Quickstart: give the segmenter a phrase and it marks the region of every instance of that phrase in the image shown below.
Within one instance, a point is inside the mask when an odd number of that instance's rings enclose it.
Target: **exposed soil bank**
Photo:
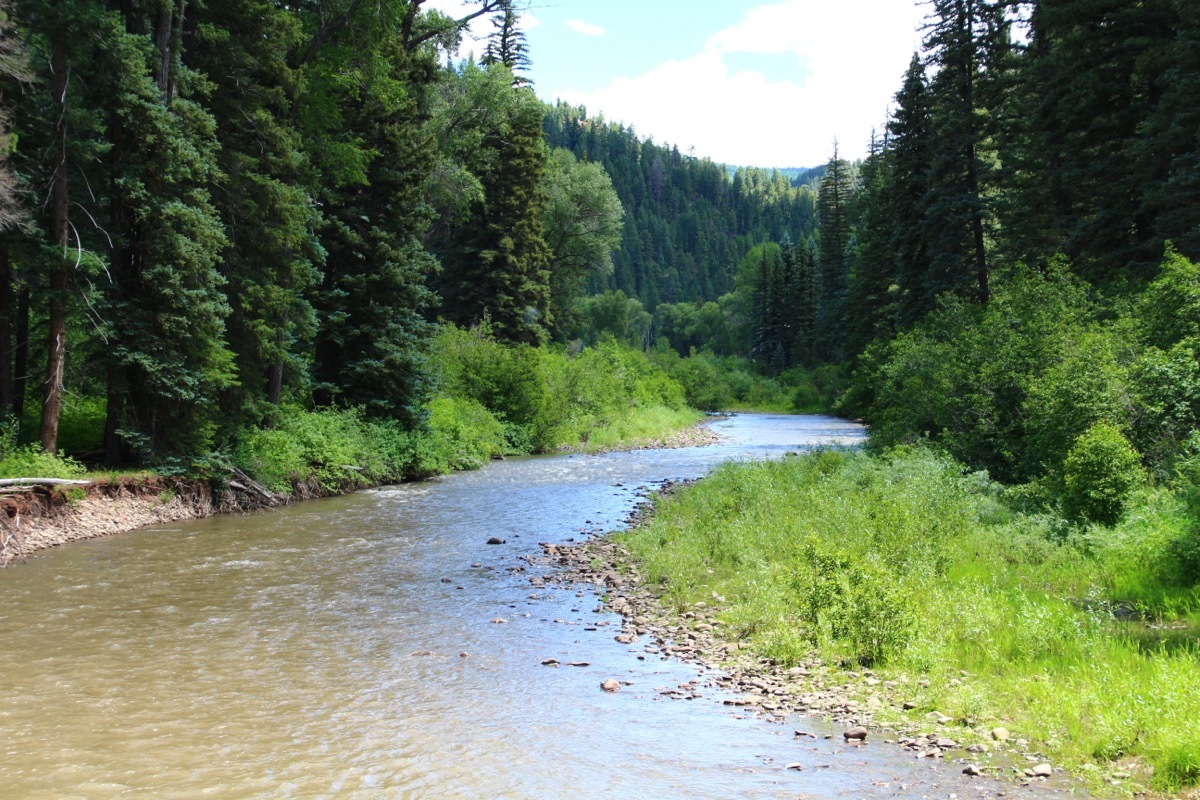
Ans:
[[[39,487],[21,492],[0,496],[0,567],[24,559],[33,553],[73,541],[91,539],[129,531],[143,526],[210,516],[220,510],[211,487],[207,482],[151,477],[99,482],[66,488]]]

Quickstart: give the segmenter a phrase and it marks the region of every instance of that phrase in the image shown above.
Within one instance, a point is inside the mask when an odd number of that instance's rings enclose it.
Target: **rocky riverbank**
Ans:
[[[1071,779],[1030,747],[1029,741],[1012,735],[1002,726],[952,719],[921,702],[921,689],[930,686],[927,676],[882,676],[869,669],[846,669],[825,662],[814,653],[800,663],[784,666],[759,656],[751,645],[727,634],[721,617],[725,599],[719,595],[683,608],[666,604],[641,578],[636,561],[626,548],[610,535],[602,535],[574,544],[544,544],[537,562],[557,568],[547,577],[534,578],[535,585],[550,583],[598,586],[608,609],[623,616],[623,628],[615,637],[622,644],[641,647],[644,657],[676,658],[699,666],[712,675],[708,682],[730,696],[722,702],[733,710],[784,725],[797,714],[823,718],[835,724],[848,744],[859,746],[869,741],[905,748],[915,758],[958,762],[964,775],[1002,778],[1026,785],[1034,782],[1069,787]],[[664,697],[687,700],[699,697],[700,680],[692,684],[662,688]],[[642,503],[626,522],[639,525],[654,511],[650,503]],[[816,737],[802,726],[795,731],[796,737]],[[968,682],[975,678],[963,672],[955,681]],[[661,491],[670,492],[680,488],[667,482]],[[825,739],[839,734],[823,733]]]

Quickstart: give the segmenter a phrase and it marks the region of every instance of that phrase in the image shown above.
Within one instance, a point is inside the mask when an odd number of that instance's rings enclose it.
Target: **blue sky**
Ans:
[[[738,165],[771,167],[812,166],[828,160],[836,137],[842,155],[853,158],[865,155],[872,128],[880,126],[920,36],[918,32],[926,10],[912,0],[530,0],[522,18],[534,64],[529,74],[540,97],[551,102],[560,98],[634,127],[641,134],[715,160]],[[464,0],[431,0],[427,5],[454,14],[472,5]]]

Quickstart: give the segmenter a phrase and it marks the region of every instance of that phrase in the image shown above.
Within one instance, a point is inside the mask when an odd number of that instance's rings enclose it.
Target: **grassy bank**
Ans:
[[[1116,527],[1070,527],[1054,515],[1018,513],[1006,499],[1003,487],[925,450],[900,450],[883,456],[827,451],[772,464],[730,464],[696,486],[662,502],[657,515],[627,538],[649,582],[663,586],[666,600],[682,607],[719,596],[726,599],[721,616],[730,639],[750,641],[761,654],[789,665],[817,653],[847,671],[871,667],[879,679],[896,682],[875,720],[907,730],[929,725],[925,716],[934,711],[948,716],[963,741],[1004,725],[1029,746],[1102,785],[1115,777],[1126,790],[1142,785],[1168,792],[1200,784],[1200,682],[1196,682],[1200,601],[1190,565],[1200,533],[1185,500],[1186,490],[1141,493]]]
[[[233,466],[244,471],[272,492],[310,496],[476,468],[493,458],[560,450],[596,451],[654,444],[697,423],[703,416],[687,404],[683,387],[643,353],[608,341],[579,351],[550,347],[511,346],[497,342],[484,333],[446,328],[435,338],[427,361],[434,390],[421,425],[411,430],[393,420],[369,416],[356,408],[315,408],[296,402],[272,408],[264,426],[227,431],[220,449],[199,459],[166,458],[148,466],[159,473],[214,480],[219,487]],[[51,456],[17,438],[15,424],[0,425],[0,477],[88,477],[84,465],[68,457]],[[64,413],[64,449],[95,453],[101,448],[105,408],[101,401],[74,398]],[[36,432],[36,420],[26,420],[25,432]]]

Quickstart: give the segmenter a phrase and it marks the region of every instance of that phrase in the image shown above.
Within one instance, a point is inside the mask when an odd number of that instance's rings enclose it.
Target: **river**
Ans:
[[[991,781],[969,784],[952,764],[930,765],[882,743],[848,749],[838,740],[796,740],[791,728],[734,714],[714,688],[692,701],[661,699],[655,689],[698,678],[698,669],[614,641],[620,618],[600,609],[593,588],[534,587],[521,556],[539,554],[538,542],[563,542],[617,527],[637,501],[638,487],[698,476],[728,459],[768,458],[821,443],[861,442],[862,428],[833,418],[741,415],[714,424],[729,440],[706,448],[513,459],[429,482],[384,488],[252,515],[217,517],[65,546],[0,572],[0,798],[582,798],[962,797],[1016,790]],[[613,695],[598,688],[607,677],[631,683]],[[588,667],[542,667],[547,657]],[[804,719],[805,729],[835,732]]]

